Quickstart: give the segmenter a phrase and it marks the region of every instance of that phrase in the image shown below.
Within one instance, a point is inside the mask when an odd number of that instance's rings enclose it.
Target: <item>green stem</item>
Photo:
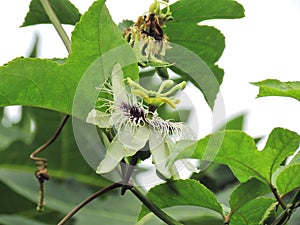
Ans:
[[[144,205],[148,207],[149,211],[150,210],[158,217],[167,224],[170,225],[184,225],[167,214],[163,211],[146,197],[146,196],[135,187],[128,188]]]
[[[122,184],[118,183],[114,183],[114,184],[108,186],[98,191],[89,197],[85,200],[83,201],[78,205],[63,218],[57,225],[62,225],[64,224],[70,219],[82,208],[90,202],[96,198],[104,194],[117,188],[122,187]]]
[[[121,195],[124,195],[127,189],[130,187],[129,182],[130,179],[132,175],[134,168],[135,167],[137,163],[139,158],[138,158],[137,154],[132,157],[129,165],[123,165],[125,166],[122,171],[123,171],[123,178],[122,182],[123,186],[121,190]]]
[[[71,42],[65,31],[62,26],[60,22],[52,8],[48,1],[49,0],[40,0],[41,3],[46,13],[49,18],[49,19],[55,28],[57,32],[62,40],[68,52],[70,53],[71,49]]]
[[[292,213],[292,209],[290,208],[288,208],[284,210],[275,220],[276,221],[273,221],[271,225],[283,225],[287,223],[290,218],[290,217]]]

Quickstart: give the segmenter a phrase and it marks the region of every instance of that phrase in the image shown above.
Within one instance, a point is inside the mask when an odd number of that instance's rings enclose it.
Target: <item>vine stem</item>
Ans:
[[[44,9],[46,14],[58,33],[66,48],[69,53],[70,53],[71,49],[71,42],[55,13],[52,8],[48,1],[49,0],[40,0],[41,3]],[[54,142],[56,140],[63,128],[70,116],[66,115],[63,120],[59,127],[54,134],[48,141],[33,152],[30,156],[30,158],[36,161],[40,161],[44,162],[48,161],[44,158],[37,158],[35,155],[39,154],[41,152]]]
[[[40,161],[45,162],[48,161],[44,158],[39,158],[35,156],[45,149],[55,141],[60,134],[62,130],[70,116],[68,115],[66,115],[58,128],[51,138],[45,143],[38,148],[32,153],[31,152],[30,159],[31,159],[35,161]]]
[[[104,188],[98,191],[83,201],[79,204],[63,218],[57,225],[62,225],[64,224],[75,215],[78,211],[89,203],[93,200],[102,195],[117,188],[122,187],[121,181],[120,183],[115,183]]]
[[[141,192],[135,187],[128,188],[144,205],[148,207],[149,210],[153,212],[156,216],[169,225],[184,225],[167,214],[152,202]]]
[[[38,179],[39,185],[39,198],[38,202],[37,209],[40,212],[44,210],[44,182],[45,180],[49,180],[49,177],[47,167],[47,160],[46,158],[36,157],[36,155],[43,151],[55,141],[61,132],[67,121],[70,115],[66,115],[60,125],[52,137],[45,143],[39,147],[32,153],[30,155],[30,159],[31,159],[36,162],[36,165],[37,169],[35,173],[36,178]]]
[[[57,225],[63,225],[74,215],[82,208],[90,202],[103,194],[117,188],[124,186],[124,184],[120,184],[129,179],[132,172],[130,167],[128,172],[125,176],[125,180],[120,183],[115,183],[111,185],[100,190],[89,197],[78,205],[63,218]],[[50,20],[63,42],[69,54],[71,50],[71,42],[57,17],[48,1],[49,0],[40,0],[43,7]],[[147,198],[137,189],[133,187],[129,187],[130,191],[139,199],[157,216],[165,222],[170,225],[181,225],[183,224],[168,215],[164,212]],[[30,156],[30,158],[36,161],[41,161],[46,162],[46,159],[40,158],[34,156],[41,152],[56,140],[61,131],[70,116],[68,114],[64,119],[52,138],[49,139],[45,144],[41,146],[33,152]],[[122,191],[125,192],[126,189]]]
[[[286,204],[285,204],[280,196],[277,191],[276,187],[273,187],[275,186],[271,183],[270,182],[270,187],[276,199],[280,205],[284,210],[287,209],[287,208]]]
[[[282,225],[287,223],[291,216],[293,212],[296,208],[300,207],[300,201],[299,203],[300,195],[300,189],[298,189],[295,194],[292,200],[290,205],[275,219],[271,225]]]
[[[287,223],[295,209],[299,207],[300,207],[300,202],[298,202],[293,204],[292,204],[287,207],[275,220],[276,221],[273,221],[271,225],[283,225]]]
[[[70,53],[71,49],[71,42],[68,36],[62,26],[60,22],[52,8],[48,1],[49,0],[40,0],[41,3],[46,13],[49,18],[50,21],[53,25],[63,42],[68,52]]]
[[[30,159],[34,160],[36,163],[37,169],[35,173],[35,175],[39,182],[39,186],[40,191],[39,192],[39,197],[37,209],[39,211],[43,211],[44,207],[44,182],[45,180],[49,180],[49,177],[47,167],[47,160],[46,158],[36,157],[36,155],[40,153],[53,143],[57,138],[60,134],[62,130],[70,116],[66,115],[58,128],[52,137],[45,143],[39,147],[30,154]],[[68,52],[70,53],[71,49],[71,42],[61,24],[50,5],[48,1],[49,0],[40,0],[41,3],[44,9],[46,14],[49,18],[50,22],[52,23],[64,44]]]

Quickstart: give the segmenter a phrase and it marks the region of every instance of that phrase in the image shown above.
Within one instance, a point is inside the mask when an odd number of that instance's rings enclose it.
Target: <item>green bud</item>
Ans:
[[[149,13],[152,13],[158,15],[160,12],[160,3],[156,0],[155,1],[155,2],[150,5],[149,9]]]

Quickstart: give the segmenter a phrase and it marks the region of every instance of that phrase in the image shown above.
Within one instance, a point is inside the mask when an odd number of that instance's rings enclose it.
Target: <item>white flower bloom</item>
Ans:
[[[171,122],[160,118],[156,112],[152,112],[138,100],[135,95],[126,90],[123,80],[123,75],[120,64],[117,64],[113,69],[111,79],[111,84],[107,82],[100,90],[109,93],[113,96],[113,100],[105,99],[100,99],[103,105],[90,111],[87,117],[86,122],[94,124],[101,128],[111,128],[116,134],[107,149],[106,155],[97,168],[97,173],[108,173],[114,169],[124,157],[132,156],[142,149],[148,144],[150,150],[152,154],[153,161],[156,167],[157,171],[167,178],[171,178],[174,165],[166,165],[173,149],[174,143],[179,140],[194,140],[195,136],[192,130],[184,123]]]

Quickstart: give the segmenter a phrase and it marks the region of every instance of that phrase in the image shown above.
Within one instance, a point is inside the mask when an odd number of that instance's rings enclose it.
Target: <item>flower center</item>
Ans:
[[[124,101],[121,105],[121,110],[126,113],[126,114],[131,120],[137,124],[140,124],[142,122],[146,122],[146,118],[144,109],[134,105],[133,106],[128,103],[124,103]]]

